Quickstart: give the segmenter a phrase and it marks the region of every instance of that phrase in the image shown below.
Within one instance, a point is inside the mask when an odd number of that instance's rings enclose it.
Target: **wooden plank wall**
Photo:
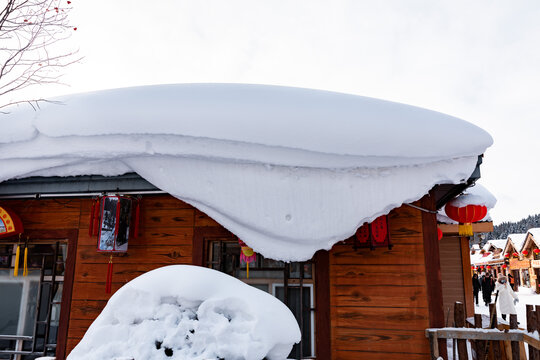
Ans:
[[[365,249],[353,250],[352,246],[344,243],[338,244],[329,252],[331,347],[332,359],[428,359],[429,349],[424,333],[425,328],[429,327],[429,311],[427,301],[426,276],[421,211],[404,206],[391,212],[389,216],[390,235],[395,247],[391,250],[382,248],[372,251]],[[26,227],[33,229],[77,229],[79,233],[77,251],[72,304],[70,314],[67,353],[75,346],[105,305],[109,295],[105,293],[105,281],[109,255],[96,252],[96,239],[88,237],[88,227],[91,199],[62,199],[48,200],[2,201],[20,215]],[[192,247],[193,235],[203,227],[218,228],[218,224],[203,213],[180,201],[168,196],[144,196],[142,200],[140,238],[130,240],[128,253],[124,256],[114,256],[113,292],[135,277],[152,269],[171,264],[192,264]]]
[[[335,245],[330,253],[330,291],[332,342],[332,360],[356,359],[429,359],[429,347],[423,331],[429,327],[429,315],[427,299],[426,280],[421,212],[408,206],[404,206],[391,212],[389,216],[389,226],[393,249],[381,248],[371,251],[367,249],[354,250],[350,244]]]
[[[461,249],[461,241],[459,237],[443,237],[439,243],[441,266],[441,271],[443,294],[443,304],[445,319],[445,325],[449,326],[453,326],[453,315],[454,305],[457,300],[466,305],[463,278],[464,280]]]

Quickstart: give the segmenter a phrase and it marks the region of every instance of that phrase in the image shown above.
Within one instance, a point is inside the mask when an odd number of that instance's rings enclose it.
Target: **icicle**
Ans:
[[[111,253],[108,265],[107,273],[106,286],[106,293],[109,294],[111,293],[112,282],[113,268],[113,260],[112,262],[113,257]]]
[[[16,277],[18,276],[19,262],[20,252],[20,248],[19,244],[17,245],[15,261],[14,272],[14,276]]]

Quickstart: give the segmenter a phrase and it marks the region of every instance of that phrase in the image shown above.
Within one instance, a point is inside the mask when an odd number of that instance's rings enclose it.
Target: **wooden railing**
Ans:
[[[470,358],[478,360],[522,360],[526,359],[535,360],[540,360],[540,341],[537,333],[533,335],[533,331],[538,331],[540,323],[540,307],[535,311],[532,305],[527,305],[527,330],[519,329],[516,315],[510,315],[510,325],[498,324],[495,304],[490,304],[490,314],[488,318],[477,313],[474,317],[474,324],[465,324],[464,308],[462,303],[456,303],[454,310],[454,322],[456,327],[448,328],[434,328],[426,329],[426,336],[430,340],[431,356],[432,360],[436,360],[445,353],[448,358],[466,360]],[[447,354],[446,339],[453,339],[452,354]],[[469,358],[469,349],[467,345],[467,339],[470,343],[471,354]],[[524,345],[528,345],[528,357],[527,359]]]

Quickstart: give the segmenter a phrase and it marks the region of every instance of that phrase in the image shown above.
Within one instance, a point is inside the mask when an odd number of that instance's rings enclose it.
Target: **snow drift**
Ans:
[[[134,171],[156,186],[202,210],[266,257],[289,261],[309,259],[318,249],[329,249],[335,243],[352,235],[358,227],[404,203],[419,199],[438,183],[460,183],[468,178],[476,166],[477,158],[493,141],[484,130],[462,120],[436,112],[396,103],[358,96],[323,91],[273,86],[230,84],[186,84],[130,88],[67,96],[45,104],[37,111],[24,107],[12,108],[9,115],[0,117],[0,157],[2,161],[0,181],[30,176],[117,175]]]
[[[113,295],[102,312],[90,327],[81,341],[68,356],[68,360],[142,359],[149,360],[181,359],[186,360],[209,360],[213,359],[244,360],[281,360],[286,359],[294,343],[300,342],[300,331],[295,318],[288,308],[278,299],[223,273],[208,268],[186,265],[174,265],[157,269],[144,274],[126,284]]]

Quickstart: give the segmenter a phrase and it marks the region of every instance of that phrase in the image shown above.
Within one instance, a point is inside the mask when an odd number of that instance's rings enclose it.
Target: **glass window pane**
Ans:
[[[2,295],[0,298],[0,335],[13,335],[17,334],[18,328],[20,303],[22,295],[23,285],[21,282],[2,282],[0,279],[0,292]]]

